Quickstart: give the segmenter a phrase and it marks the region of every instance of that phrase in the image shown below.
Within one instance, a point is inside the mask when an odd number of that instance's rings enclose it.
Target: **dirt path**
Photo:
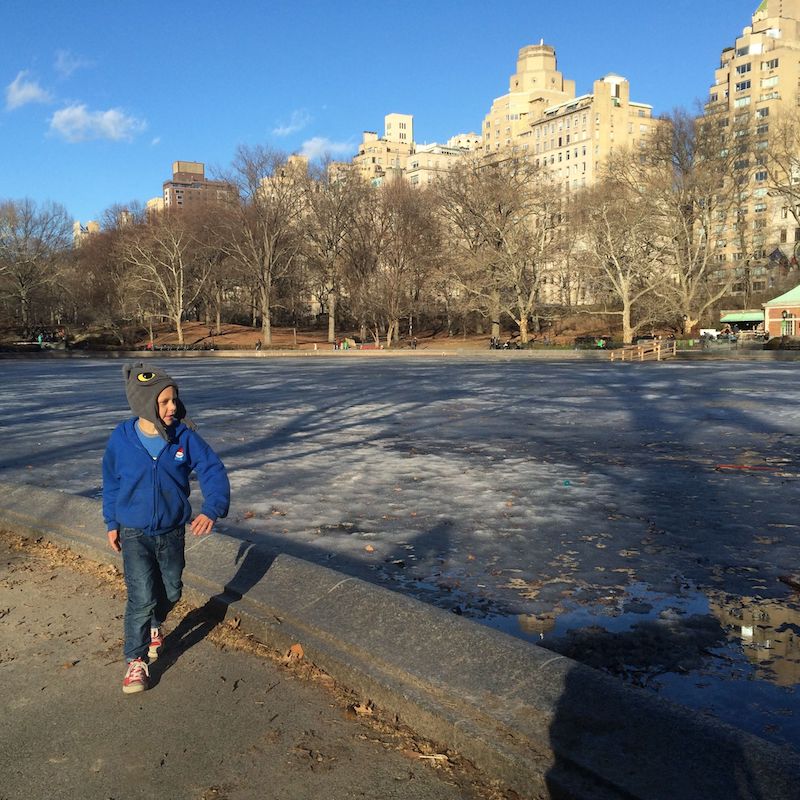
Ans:
[[[242,800],[257,797],[291,800],[295,798],[468,799],[498,800],[508,796],[485,782],[453,754],[440,753],[408,732],[381,721],[367,701],[349,696],[303,660],[269,652],[237,631],[235,618],[215,625],[185,605],[175,610],[173,623],[183,632],[179,643],[167,636],[165,656],[153,667],[153,687],[146,693],[125,696],[122,692],[121,634],[125,592],[120,573],[43,542],[33,542],[0,530],[0,674],[5,706],[0,734],[0,800],[76,798],[111,800],[160,797],[199,800]]]

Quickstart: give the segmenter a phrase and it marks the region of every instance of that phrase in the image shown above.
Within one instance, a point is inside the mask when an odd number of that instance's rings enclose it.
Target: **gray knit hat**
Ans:
[[[131,409],[135,415],[153,423],[161,437],[167,441],[171,441],[171,434],[159,417],[157,399],[161,392],[168,387],[173,386],[178,394],[178,384],[167,373],[154,366],[145,367],[142,363],[123,365],[123,372],[127,399]],[[177,421],[183,420],[189,427],[194,428],[193,423],[186,416],[186,409],[178,396],[176,404],[176,412],[175,416]]]

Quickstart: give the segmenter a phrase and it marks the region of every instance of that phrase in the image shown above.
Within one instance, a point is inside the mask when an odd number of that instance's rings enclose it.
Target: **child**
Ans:
[[[123,366],[128,403],[136,416],[119,424],[111,434],[103,460],[103,511],[110,546],[122,555],[127,594],[124,622],[124,654],[128,665],[123,683],[123,693],[134,693],[148,689],[149,673],[148,663],[156,659],[162,642],[162,623],[181,596],[184,561],[184,527],[191,518],[189,475],[196,470],[204,500],[201,512],[190,523],[192,535],[199,536],[210,532],[217,518],[226,516],[229,507],[230,487],[225,467],[209,445],[196,433],[190,420],[183,421],[185,409],[179,397],[177,384],[170,376],[157,368],[136,364]]]

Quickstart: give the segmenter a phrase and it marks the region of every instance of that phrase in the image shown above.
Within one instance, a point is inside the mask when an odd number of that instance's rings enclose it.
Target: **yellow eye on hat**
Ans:
[[[137,374],[137,379],[139,382],[146,383],[154,379],[157,375],[153,372],[143,372]]]

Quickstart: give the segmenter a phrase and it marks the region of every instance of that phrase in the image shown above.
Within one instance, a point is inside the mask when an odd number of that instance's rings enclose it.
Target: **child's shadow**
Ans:
[[[161,676],[169,670],[185,652],[204,639],[225,619],[230,605],[241,599],[264,575],[274,559],[275,555],[268,553],[249,542],[241,542],[235,561],[238,567],[236,572],[219,593],[210,597],[203,606],[189,611],[172,631],[165,636],[158,658],[152,665],[150,679],[151,687],[157,686]]]

